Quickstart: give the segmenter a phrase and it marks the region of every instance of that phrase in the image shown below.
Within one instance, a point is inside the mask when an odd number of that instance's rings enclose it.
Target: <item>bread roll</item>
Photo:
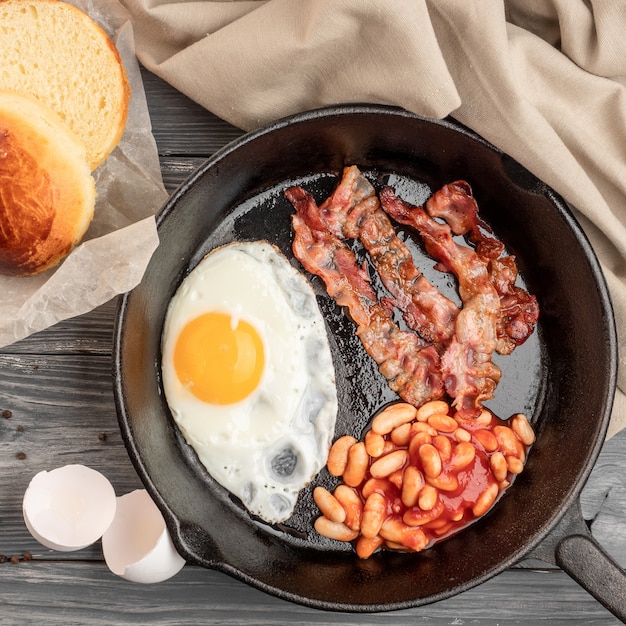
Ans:
[[[37,274],[57,264],[83,236],[93,216],[96,193],[94,180],[85,157],[85,145],[52,110],[34,98],[19,93],[3,90],[0,94],[0,273],[19,276]]]
[[[92,170],[102,163],[120,140],[126,123],[130,94],[130,89],[124,68],[117,50],[103,29],[86,14],[73,6],[58,0],[0,0],[0,89],[8,89],[33,95],[54,110],[84,142],[87,152],[87,160]]]

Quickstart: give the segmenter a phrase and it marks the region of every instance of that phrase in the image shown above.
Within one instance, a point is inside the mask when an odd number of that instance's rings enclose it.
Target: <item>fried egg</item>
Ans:
[[[292,515],[299,493],[325,465],[334,432],[337,410],[337,397],[332,357],[324,322],[313,291],[308,282],[275,247],[265,241],[227,244],[209,253],[185,278],[168,306],[162,340],[162,379],[166,399],[177,426],[211,476],[239,499],[251,513],[271,523],[282,522]]]

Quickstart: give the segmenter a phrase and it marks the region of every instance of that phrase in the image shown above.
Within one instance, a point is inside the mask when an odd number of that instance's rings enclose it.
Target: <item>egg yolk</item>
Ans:
[[[244,320],[234,320],[230,315],[216,312],[209,312],[198,317],[186,324],[179,336],[174,349],[174,366],[179,379],[194,395],[204,402],[221,405],[231,404],[243,400],[257,387],[262,376],[264,365],[264,349],[262,340],[254,327]]]

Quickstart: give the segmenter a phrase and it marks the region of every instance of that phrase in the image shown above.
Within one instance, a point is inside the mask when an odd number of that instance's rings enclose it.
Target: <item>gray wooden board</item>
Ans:
[[[438,603],[399,611],[359,615],[315,610],[277,599],[218,572],[188,566],[174,578],[156,585],[131,584],[110,575],[103,564],[48,562],[13,565],[0,568],[0,592],[3,602],[0,624],[86,624],[169,624],[174,625],[191,624],[290,624],[352,624],[497,625],[501,626],[546,623],[553,625],[606,625],[619,623],[613,616],[560,571],[542,573],[525,570],[509,570],[478,587]]]
[[[138,585],[115,577],[104,565],[99,542],[79,552],[61,553],[42,548],[25,529],[20,505],[28,481],[39,471],[71,463],[83,463],[106,474],[119,495],[142,486],[127,455],[118,428],[112,392],[112,332],[117,302],[116,298],[84,316],[68,320],[0,351],[0,411],[9,410],[12,417],[0,417],[0,555],[18,557],[19,563],[0,563],[0,624],[112,624],[139,623],[162,624],[302,624],[306,623],[361,624],[616,624],[616,619],[560,570],[529,559],[472,590],[433,605],[386,614],[353,615],[312,610],[273,598],[221,573],[187,565],[175,578],[158,585]],[[145,85],[166,187],[171,192],[213,152],[242,134],[145,71]],[[583,512],[594,536],[622,566],[626,564],[626,433],[621,433],[606,443],[581,498]],[[32,555],[32,560],[23,560],[24,553]]]

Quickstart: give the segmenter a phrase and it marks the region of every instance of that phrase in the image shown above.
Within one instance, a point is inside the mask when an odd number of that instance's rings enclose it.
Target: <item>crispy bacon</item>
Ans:
[[[445,185],[429,198],[426,204],[426,210],[431,217],[439,217],[445,220],[455,235],[464,235],[469,233],[469,239],[477,245],[476,251],[479,256],[486,259],[494,259],[499,257],[504,249],[504,245],[493,234],[489,226],[481,220],[478,214],[478,207],[470,186],[466,181],[459,180]]]
[[[518,276],[518,270],[513,256],[507,256],[499,259],[491,259],[488,264],[488,268],[490,279],[500,297],[500,313],[497,325],[497,351],[504,355],[510,354],[515,348],[525,342],[533,332],[539,316],[539,307],[536,297],[515,284]]]
[[[458,307],[436,289],[416,267],[410,251],[404,242],[398,237],[390,220],[382,209],[374,188],[355,165],[344,169],[342,180],[331,195],[319,206],[319,216],[329,231],[338,238],[360,239],[384,285],[390,294],[394,305],[400,310],[407,325],[427,341],[442,346],[448,343],[454,332],[454,322],[458,313]]]
[[[312,196],[299,187],[294,187],[284,193],[296,210],[292,220],[294,230],[293,251],[306,270],[321,277],[325,284],[328,293],[339,305],[347,308],[351,317],[357,326],[356,334],[362,342],[366,351],[376,362],[382,375],[386,378],[391,389],[407,402],[419,406],[427,400],[441,397],[444,392],[441,378],[438,353],[432,345],[426,345],[416,334],[400,330],[393,321],[390,312],[378,300],[365,269],[359,265],[353,252],[324,226],[319,209]]]
[[[478,215],[478,208],[468,182],[456,181],[441,188],[421,207],[414,207],[397,197],[391,188],[385,187],[378,193],[356,166],[344,168],[342,179],[331,195],[319,207],[310,194],[299,187],[290,188],[285,194],[297,211],[292,217],[295,234],[293,245],[294,254],[308,271],[321,277],[330,296],[348,311],[357,326],[356,334],[391,386],[404,400],[418,406],[447,392],[460,416],[467,419],[479,416],[484,401],[492,398],[502,372],[493,361],[494,351],[507,355],[533,332],[539,313],[536,298],[516,285],[518,274],[514,257],[501,257],[504,247]],[[429,254],[438,261],[438,268],[456,275],[462,306],[461,310],[429,283],[416,266],[407,245],[398,237],[388,216],[417,230]],[[341,239],[359,239],[391,297],[378,299],[365,266],[360,266],[354,253]],[[394,306],[401,310],[407,325],[420,334],[402,331],[392,320]],[[476,246],[460,245],[452,235],[466,235]]]
[[[501,370],[492,361],[497,339],[496,328],[500,310],[500,299],[490,280],[486,264],[473,249],[458,244],[454,241],[450,226],[437,222],[421,207],[413,207],[396,196],[392,188],[384,187],[379,194],[383,209],[397,221],[415,228],[423,239],[427,250],[443,268],[454,273],[458,280],[459,291],[463,306],[456,319],[454,337],[441,358],[442,373],[446,390],[453,399],[453,403],[458,413],[465,418],[472,418],[480,413],[483,401],[490,399],[501,376]],[[437,201],[437,192],[430,200]]]
[[[444,186],[432,196],[426,204],[426,209],[430,216],[444,218],[455,235],[469,235],[470,240],[475,243],[477,254],[486,261],[489,277],[500,298],[500,312],[497,322],[497,341],[496,350],[501,354],[509,354],[533,333],[539,314],[539,307],[535,297],[522,288],[515,285],[518,273],[514,257],[498,258],[505,246],[494,236],[489,226],[478,217],[478,207],[470,186],[466,181],[457,181]]]

